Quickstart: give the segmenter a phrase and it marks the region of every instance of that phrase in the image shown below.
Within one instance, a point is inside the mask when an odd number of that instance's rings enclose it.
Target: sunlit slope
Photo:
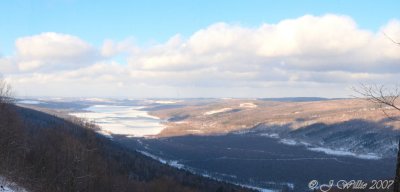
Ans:
[[[357,119],[365,120],[375,122],[381,122],[388,126],[392,126],[395,128],[400,128],[400,122],[389,121],[387,117],[377,105],[368,102],[364,100],[353,99],[304,102],[280,102],[256,100],[224,99],[226,100],[212,101],[207,104],[187,103],[187,106],[179,108],[159,110],[152,112],[152,114],[166,120],[167,129],[161,132],[160,136],[166,136],[192,134],[215,134],[226,133],[234,131],[248,129],[261,124],[272,126],[272,125],[287,126],[293,129],[297,129],[317,123],[332,124]],[[385,112],[395,115],[395,111],[385,107]]]
[[[280,139],[282,143],[308,145],[316,149],[321,149],[325,151],[334,150],[343,153],[351,153],[376,157],[394,156],[397,145],[397,138],[400,134],[400,122],[390,120],[398,115],[395,110],[380,107],[364,100],[354,99],[348,99],[302,102],[282,102],[255,100],[225,99],[202,104],[188,102],[186,107],[153,111],[152,114],[166,120],[165,122],[166,128],[157,136],[162,137],[185,135],[211,135],[232,133],[237,134],[255,134]],[[392,117],[386,116],[382,110]]]

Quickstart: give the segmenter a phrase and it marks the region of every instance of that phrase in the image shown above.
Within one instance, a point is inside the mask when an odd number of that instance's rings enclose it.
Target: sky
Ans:
[[[209,1],[205,0],[96,1],[62,0],[18,0],[0,2],[0,73],[13,87],[17,96],[84,97],[162,98],[207,97],[295,97],[299,96],[348,97],[353,94],[351,88],[360,83],[397,84],[400,71],[400,48],[390,40],[400,41],[400,15],[397,10],[400,5],[400,1],[316,0],[283,1],[251,0],[246,1],[232,0]]]

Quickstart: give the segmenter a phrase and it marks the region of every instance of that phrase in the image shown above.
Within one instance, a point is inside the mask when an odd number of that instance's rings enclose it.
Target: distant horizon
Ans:
[[[272,99],[270,100],[277,99],[324,99],[328,100],[345,99],[357,99],[359,98],[351,97],[331,97],[333,98],[325,97],[309,97],[305,96],[281,97],[183,97],[179,98],[175,97],[155,97],[151,98],[151,97],[146,98],[124,97],[95,97],[97,96],[89,97],[81,97],[77,96],[73,97],[51,96],[16,96],[14,97],[18,100],[29,99],[103,99],[130,100],[181,100],[202,99],[218,99],[222,100],[227,99],[244,99],[242,100],[248,99],[250,100],[255,99],[253,100],[262,99]]]

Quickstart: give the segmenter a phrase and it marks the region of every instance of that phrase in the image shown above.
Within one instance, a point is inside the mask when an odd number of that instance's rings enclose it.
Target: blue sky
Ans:
[[[1,27],[0,34],[0,53],[9,55],[13,50],[14,42],[18,37],[32,35],[44,32],[56,32],[69,34],[77,36],[95,45],[100,45],[105,38],[120,40],[130,37],[134,38],[135,42],[144,45],[151,44],[155,42],[162,42],[177,33],[187,36],[200,29],[217,22],[238,23],[244,26],[256,27],[265,22],[270,23],[276,23],[283,19],[294,18],[307,14],[322,15],[327,13],[342,14],[351,16],[361,28],[376,30],[390,19],[399,18],[400,1],[396,0],[369,1],[363,0],[303,0],[299,1],[289,0],[272,1],[268,0],[252,0],[248,1],[232,0],[207,1],[201,0],[162,0],[126,1],[49,0],[17,0],[13,1],[0,1],[0,23]]]
[[[400,42],[400,1],[390,0],[377,1],[357,0],[283,0],[279,1],[259,0],[222,0],[216,1],[194,0],[99,1],[57,0],[16,0],[0,2],[0,74],[11,83],[19,96],[38,96],[131,97],[138,98],[153,97],[278,97],[301,96],[346,97],[353,94],[350,88],[359,83],[370,83],[385,84],[398,83],[400,72],[400,50],[384,34]]]

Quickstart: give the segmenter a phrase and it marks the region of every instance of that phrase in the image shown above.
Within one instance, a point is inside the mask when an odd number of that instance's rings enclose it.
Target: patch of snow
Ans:
[[[158,161],[163,164],[167,164],[167,161],[159,157],[145,151],[139,150],[135,150],[138,152],[157,161]]]
[[[102,98],[84,98],[80,100],[86,101],[97,102],[110,102],[113,100]]]
[[[235,183],[233,183],[239,186],[255,190],[261,192],[277,192],[281,190],[274,190],[262,188],[249,185],[245,184]]]
[[[244,108],[254,108],[258,107],[256,104],[252,103],[242,103],[238,106]]]
[[[41,100],[48,100],[59,101],[66,100],[64,98],[60,97],[53,97],[49,98],[41,98]]]
[[[213,110],[205,112],[204,115],[211,115],[220,113],[225,112],[232,110],[232,108],[223,108],[221,109]]]
[[[311,146],[311,144],[303,141],[300,141],[300,145],[301,144],[305,146]]]
[[[178,102],[176,101],[170,101],[172,100],[167,101],[157,100],[159,101],[155,101],[155,103],[160,104],[174,104]]]
[[[145,151],[139,150],[135,150],[138,152],[155,160],[163,164],[164,164],[180,169],[184,169],[184,165],[179,163],[178,161],[174,160],[169,161],[157,156],[152,154]]]
[[[241,130],[233,132],[233,134],[238,135],[243,135],[254,132],[255,131],[249,130]]]
[[[172,123],[179,124],[187,124],[189,122],[185,121],[176,121]]]
[[[183,169],[184,167],[184,165],[179,163],[177,162],[179,161],[169,161],[168,164],[173,167],[180,169]]]
[[[279,138],[279,135],[275,133],[270,133],[272,134],[267,133],[263,133],[259,135],[262,136],[273,138]]]
[[[278,142],[288,145],[298,145],[299,143],[297,141],[289,139],[282,139]]]
[[[362,154],[358,154],[348,151],[340,150],[336,150],[328,148],[320,147],[312,147],[307,149],[318,152],[322,152],[329,155],[344,156],[350,156],[362,159],[366,159],[377,160],[382,158],[378,155],[373,153]]]
[[[181,100],[146,100],[147,103],[151,103],[162,104],[173,104],[178,103],[183,101]]]
[[[0,176],[0,192],[26,192],[28,191],[23,188],[17,185],[16,183],[8,181],[5,177]]]
[[[265,182],[266,184],[275,185],[287,186],[288,187],[292,190],[293,190],[295,185],[293,183],[285,182],[279,182],[281,183],[273,182]]]
[[[236,180],[237,176],[235,175],[228,174],[222,173],[218,173],[218,175],[220,175],[224,177],[235,178]]]
[[[292,183],[286,183],[286,184],[289,188],[293,190],[295,185]]]
[[[21,100],[16,102],[20,104],[24,104],[35,105],[43,103],[41,101],[31,100]]]

